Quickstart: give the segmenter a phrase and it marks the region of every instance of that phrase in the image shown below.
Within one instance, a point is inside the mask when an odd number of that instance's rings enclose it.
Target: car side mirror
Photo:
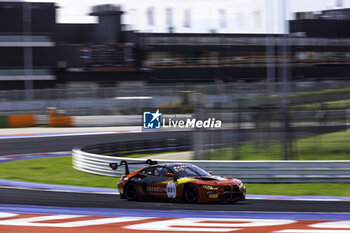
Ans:
[[[174,179],[175,178],[175,174],[173,173],[166,173],[165,175],[166,177]]]
[[[208,171],[209,174],[212,175],[213,175],[213,172],[212,171]]]
[[[113,170],[117,170],[118,168],[118,164],[116,163],[110,163],[109,165]]]

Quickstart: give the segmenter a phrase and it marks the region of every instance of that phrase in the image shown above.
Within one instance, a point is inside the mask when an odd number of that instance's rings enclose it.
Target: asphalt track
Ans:
[[[157,132],[147,133],[143,132],[139,133],[118,133],[114,134],[92,135],[63,136],[59,137],[49,137],[27,138],[22,138],[4,139],[0,140],[0,156],[7,155],[25,154],[32,153],[39,153],[61,151],[69,151],[76,147],[94,144],[103,143],[127,141],[141,139],[154,139],[187,136],[192,133],[188,131],[179,132],[178,130],[174,132]]]
[[[135,209],[173,210],[190,210],[213,211],[241,211],[296,212],[350,212],[350,202],[342,201],[301,201],[279,200],[248,200],[231,204],[191,204],[175,202],[161,201],[129,201],[120,199],[119,195],[101,194],[72,193],[66,192],[39,191],[4,188],[0,188],[1,197],[0,204],[7,204],[33,205],[44,206],[73,207],[106,208]]]
[[[249,200],[232,204],[198,204],[174,203],[162,201],[146,201],[130,202],[125,200],[121,200],[118,195],[77,193],[27,190],[23,189],[0,188],[0,204],[36,205],[41,206],[78,207],[112,208],[119,209],[142,209],[165,210],[189,210],[212,211],[262,211],[266,212],[270,211],[281,212],[321,212],[325,213],[338,212],[350,212],[350,202],[344,201],[303,201],[281,200]],[[161,132],[157,133],[128,133],[108,135],[68,136],[60,137],[38,138],[12,139],[0,140],[1,155],[7,154],[36,153],[42,152],[71,150],[74,147],[96,143],[122,141],[140,139],[140,137],[149,139],[188,135],[190,132]],[[320,195],[326,194],[325,190],[320,191]]]

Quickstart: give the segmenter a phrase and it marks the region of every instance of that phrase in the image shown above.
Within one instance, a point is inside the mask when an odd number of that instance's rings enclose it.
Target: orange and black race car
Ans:
[[[125,175],[122,176],[118,185],[119,192],[122,199],[126,199],[131,201],[146,197],[166,198],[171,199],[182,200],[189,203],[226,202],[232,203],[238,201],[245,200],[246,190],[245,186],[241,180],[211,175],[211,173],[206,171],[195,165],[186,163],[173,163],[157,164],[157,162],[150,160],[145,161],[149,166],[133,172],[129,174],[128,164],[140,164],[138,163],[128,163],[122,160],[120,164],[112,163],[109,165],[114,171],[120,166],[125,166]]]

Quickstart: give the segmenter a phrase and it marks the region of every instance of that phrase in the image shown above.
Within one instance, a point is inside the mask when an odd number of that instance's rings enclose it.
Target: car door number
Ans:
[[[166,187],[166,190],[168,198],[176,198],[176,184],[173,182],[169,182]]]

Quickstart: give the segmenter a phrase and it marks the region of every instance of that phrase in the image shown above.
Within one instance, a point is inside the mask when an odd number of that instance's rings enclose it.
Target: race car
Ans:
[[[129,164],[136,164],[123,161],[119,164],[111,163],[110,166],[114,171],[120,166],[125,166],[125,175],[121,176],[120,182],[118,184],[121,199],[125,199],[132,201],[147,197],[181,200],[190,203],[228,202],[229,203],[245,200],[246,192],[246,188],[242,181],[238,179],[217,176],[213,176],[211,173],[206,171],[195,165],[187,163],[172,163],[158,164],[156,161],[148,160],[144,163],[150,165],[146,167],[133,172],[129,174]]]

